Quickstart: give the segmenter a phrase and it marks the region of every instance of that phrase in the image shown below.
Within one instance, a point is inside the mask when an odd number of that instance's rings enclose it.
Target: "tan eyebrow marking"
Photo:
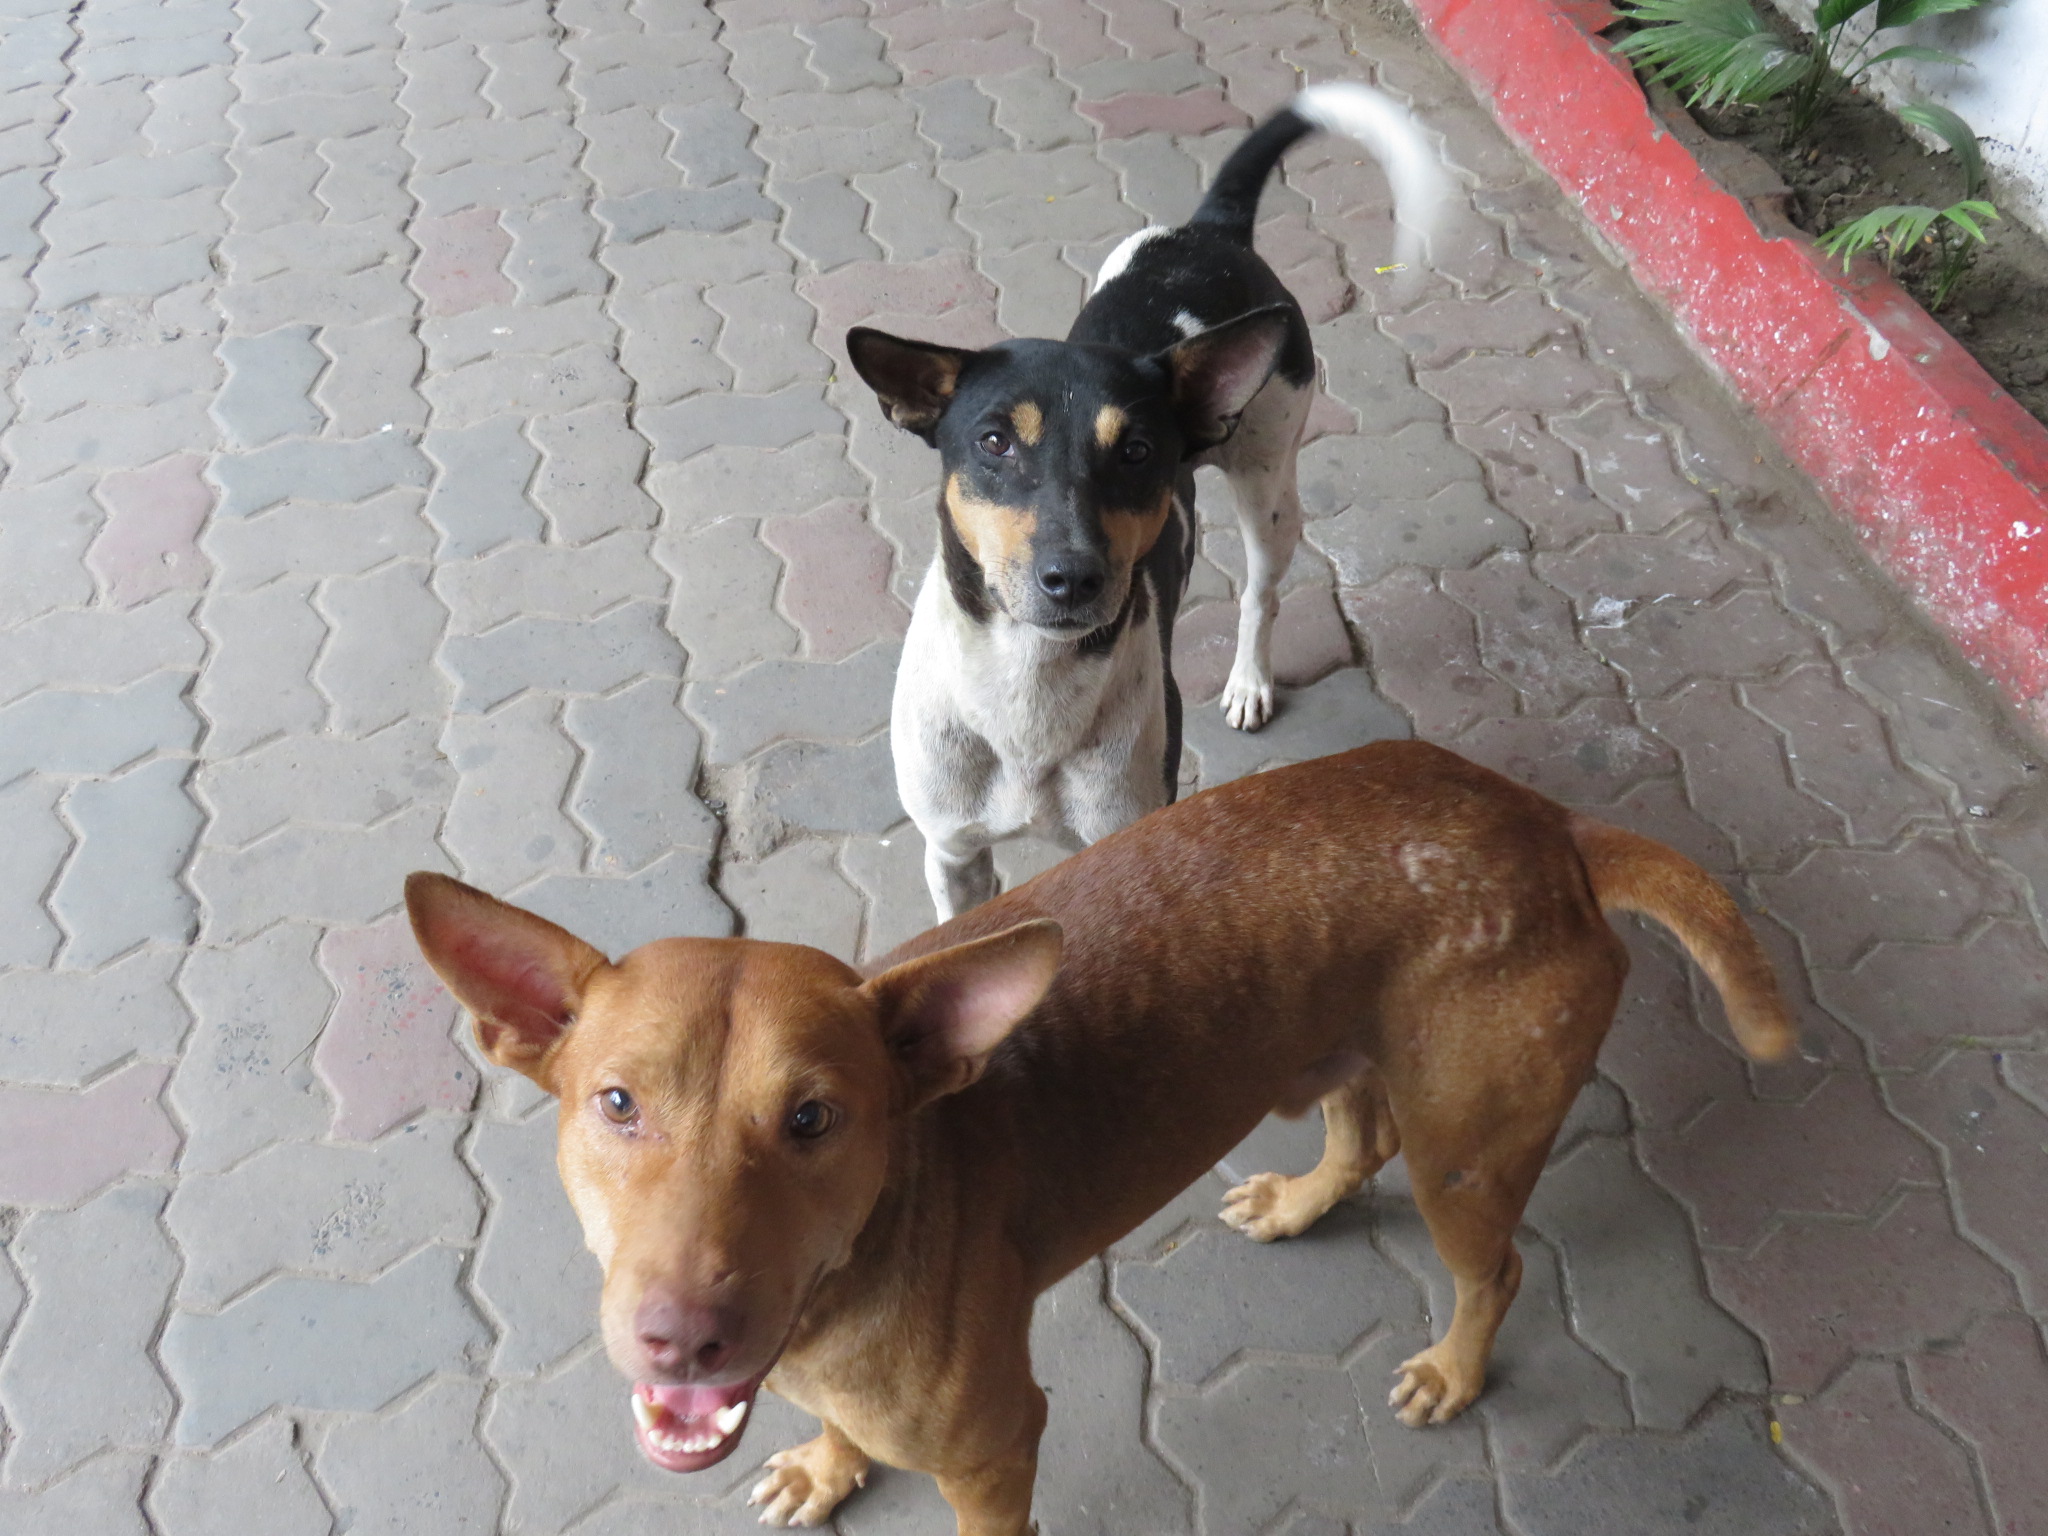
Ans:
[[[1095,440],[1099,447],[1106,449],[1113,446],[1128,425],[1127,418],[1120,408],[1113,406],[1104,406],[1099,411],[1095,421],[1094,432]]]
[[[1033,401],[1023,401],[1011,409],[1010,418],[1019,439],[1028,446],[1038,446],[1042,439],[1044,423],[1042,409]]]

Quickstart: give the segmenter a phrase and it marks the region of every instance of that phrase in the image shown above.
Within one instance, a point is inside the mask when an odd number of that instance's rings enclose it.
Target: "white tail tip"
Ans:
[[[1330,82],[1307,87],[1290,104],[1292,112],[1319,128],[1352,139],[1367,149],[1383,167],[1393,193],[1397,225],[1392,262],[1407,269],[1396,289],[1410,287],[1419,279],[1426,243],[1440,227],[1452,193],[1452,182],[1409,109],[1382,92],[1358,82]]]

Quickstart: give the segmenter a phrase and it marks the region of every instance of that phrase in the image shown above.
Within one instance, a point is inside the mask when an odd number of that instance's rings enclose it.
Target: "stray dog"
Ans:
[[[1262,1173],[1229,1193],[1225,1220],[1260,1241],[1298,1234],[1402,1151],[1418,1206],[1457,1289],[1448,1333],[1400,1366],[1390,1400],[1410,1427],[1451,1419],[1481,1392],[1491,1343],[1522,1277],[1513,1237],[1527,1198],[1610,1024],[1629,962],[1603,911],[1642,911],[1672,930],[1717,986],[1739,1042],[1758,1060],[1783,1056],[1794,1040],[1766,958],[1724,889],[1669,847],[1578,815],[1442,748],[1390,742],[1237,780],[1164,809],[896,951],[865,976],[814,948],[756,941],[676,939],[644,945],[617,963],[551,923],[438,874],[413,874],[406,896],[422,952],[475,1017],[484,1051],[560,1097],[559,1169],[604,1277],[601,1323],[609,1357],[629,1379],[640,1450],[661,1468],[697,1471],[733,1453],[763,1381],[823,1421],[818,1438],[772,1457],[754,1495],[767,1523],[818,1525],[866,1477],[870,1457],[935,1475],[964,1536],[1025,1533],[1047,1400],[1033,1379],[1027,1344],[1034,1297],[1168,1203],[1273,1110],[1298,1115],[1320,1100],[1327,1134],[1321,1162],[1299,1178]]]
[[[1294,463],[1314,393],[1315,360],[1301,308],[1252,246],[1260,192],[1286,148],[1320,126],[1366,143],[1387,168],[1404,221],[1397,248],[1414,256],[1437,202],[1442,174],[1404,108],[1361,84],[1315,85],[1251,133],[1230,157],[1187,226],[1143,229],[1112,251],[1066,341],[1019,340],[976,351],[909,341],[860,327],[848,334],[849,357],[892,419],[941,451],[940,551],[915,603],[893,700],[892,745],[900,799],[926,840],[926,878],[941,921],[995,894],[991,844],[1032,830],[1074,849],[1174,800],[1181,754],[1181,703],[1170,669],[1172,629],[1196,551],[1193,467],[1214,462],[1231,480],[1248,560],[1235,661],[1221,704],[1232,726],[1256,731],[1273,712],[1270,638],[1280,584],[1302,533]]]

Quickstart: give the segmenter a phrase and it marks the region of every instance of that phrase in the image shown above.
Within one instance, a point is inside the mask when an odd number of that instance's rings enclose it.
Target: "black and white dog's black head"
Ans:
[[[1238,417],[1271,376],[1288,335],[1288,307],[1260,309],[1147,356],[1114,347],[1048,340],[1015,340],[977,351],[911,341],[861,327],[847,337],[851,360],[892,419],[942,453],[941,532],[954,594],[980,618],[992,607],[1024,624],[1061,636],[1080,637],[1116,618],[1129,596],[1132,574],[1166,526],[1185,461],[1229,438]]]

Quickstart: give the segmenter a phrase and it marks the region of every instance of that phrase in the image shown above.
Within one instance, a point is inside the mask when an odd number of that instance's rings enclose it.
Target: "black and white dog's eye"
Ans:
[[[1124,442],[1119,450],[1119,459],[1122,464],[1134,466],[1147,462],[1151,456],[1151,446],[1144,441],[1135,439]]]
[[[979,445],[983,451],[993,456],[1002,457],[1009,457],[1014,449],[1011,440],[1006,434],[996,430],[990,430],[983,433],[979,440]]]
[[[637,1118],[637,1104],[630,1093],[619,1087],[612,1087],[600,1093],[598,1099],[600,1109],[606,1118],[615,1124],[627,1125]]]
[[[802,1103],[791,1111],[788,1122],[790,1134],[800,1140],[816,1140],[833,1126],[835,1116],[831,1108],[820,1101],[810,1100]]]

